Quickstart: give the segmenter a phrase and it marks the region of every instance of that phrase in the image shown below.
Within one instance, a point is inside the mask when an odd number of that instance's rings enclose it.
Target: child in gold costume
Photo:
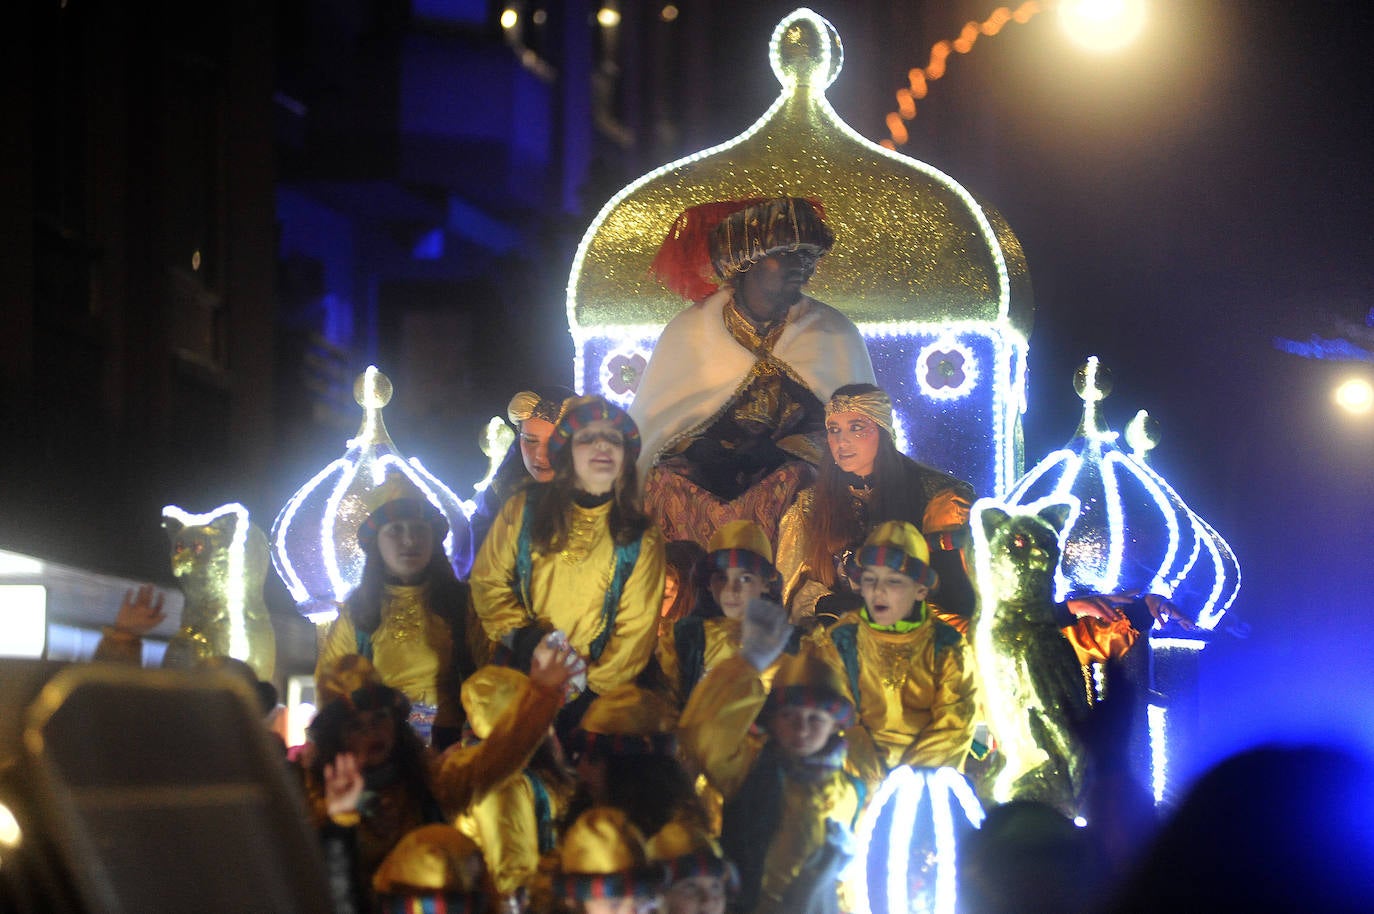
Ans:
[[[674,625],[671,636],[659,639],[656,656],[678,706],[682,707],[704,674],[739,652],[744,614],[750,601],[765,596],[776,602],[780,600],[780,579],[772,564],[772,549],[762,528],[751,521],[740,520],[726,523],[712,536],[707,554],[695,570],[697,601],[691,614]]]
[[[456,578],[442,547],[449,526],[443,515],[404,476],[392,475],[372,493],[370,515],[359,527],[358,540],[366,557],[362,579],[324,635],[316,666],[317,685],[326,670],[343,657],[355,653],[371,661],[383,683],[403,693],[411,705],[411,723],[424,740],[442,748],[457,740],[463,721],[459,695],[462,680],[476,668],[468,642],[469,602],[466,588]]]
[[[570,775],[557,759],[550,737],[544,736],[523,768],[506,765],[507,776],[460,812],[456,820],[457,827],[481,846],[498,896],[522,903],[537,873],[541,856],[554,850],[555,824],[566,808],[574,786]],[[520,722],[523,730],[542,725],[546,734],[552,713],[539,713],[529,705],[530,688],[524,675],[507,667],[486,665],[464,683],[462,697],[470,729],[479,742],[451,749],[444,757],[440,785],[447,783],[444,774],[470,770],[475,763],[492,764],[483,755],[502,720]]]
[[[379,862],[405,833],[424,824],[443,822],[478,803],[522,771],[546,736],[556,712],[563,703],[570,680],[582,670],[581,660],[564,644],[543,643],[533,653],[530,677],[510,670],[510,695],[499,713],[483,724],[488,737],[473,747],[454,747],[436,760],[406,723],[407,701],[397,690],[381,685],[372,666],[362,656],[345,656],[322,676],[323,707],[310,727],[311,751],[303,775],[313,820],[324,833],[346,833],[346,843],[355,847],[360,885],[366,885]]]
[[[857,708],[858,724],[849,731],[851,769],[873,786],[897,765],[961,768],[972,743],[977,700],[971,649],[956,629],[929,614],[924,600],[937,581],[929,564],[926,540],[912,524],[892,521],[880,524],[867,539],[857,557],[864,608],[846,613],[829,629],[817,629],[803,645],[803,650],[825,662],[846,684],[847,696]]]
[[[768,691],[759,676],[780,656],[792,632],[784,609],[761,599],[752,601],[746,615],[740,653],[717,666],[697,685],[680,720],[679,735],[685,755],[725,798],[721,843],[727,857],[739,868],[740,881],[739,911],[771,914],[794,911],[838,911],[838,874],[849,858],[850,832],[862,803],[863,786],[844,771],[845,743],[839,732],[852,718],[853,708],[835,672],[815,658],[804,655],[784,658]],[[754,735],[754,723],[764,726],[766,738]]]
[[[569,401],[548,442],[554,477],[550,483],[533,485],[506,502],[477,556],[470,579],[476,611],[489,638],[510,648],[517,666],[522,666],[522,645],[549,629],[563,630],[575,651],[588,660],[587,691],[560,719],[560,733],[568,732],[594,696],[635,679],[652,655],[664,584],[664,563],[662,537],[639,508],[634,462],[639,450],[639,432],[624,411],[600,397],[585,397]]]

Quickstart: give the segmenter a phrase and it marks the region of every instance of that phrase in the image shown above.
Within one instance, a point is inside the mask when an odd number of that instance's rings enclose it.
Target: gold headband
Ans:
[[[893,417],[891,401],[886,393],[881,390],[857,394],[832,396],[826,408],[826,419],[838,413],[857,413],[870,419],[892,436],[893,432]]]
[[[541,397],[533,391],[521,391],[514,395],[508,405],[507,417],[513,425],[519,426],[523,422],[531,418],[538,418],[556,424],[562,413],[562,403]]]

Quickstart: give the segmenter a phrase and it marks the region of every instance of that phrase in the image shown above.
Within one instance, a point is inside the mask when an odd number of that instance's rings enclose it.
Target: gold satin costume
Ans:
[[[978,700],[971,648],[963,637],[936,650],[937,620],[930,618],[909,632],[882,631],[869,624],[859,610],[843,615],[830,629],[816,629],[802,646],[829,665],[848,686],[850,679],[830,633],[844,625],[856,624],[859,694],[850,696],[858,710],[858,725],[848,728],[850,769],[871,785],[877,785],[890,770],[903,764],[921,767],[951,767],[962,771],[973,737]]]
[[[380,625],[372,635],[372,663],[384,684],[403,693],[412,703],[437,707],[435,726],[458,726],[461,720],[457,683],[449,684],[451,663],[455,648],[453,635],[447,622],[428,608],[428,584],[414,585],[385,585]],[[327,629],[319,651],[315,673],[317,688],[324,673],[341,657],[357,653],[356,629],[345,606]]]
[[[589,657],[590,644],[602,633],[602,605],[614,571],[615,552],[608,521],[611,502],[590,509],[571,504],[572,519],[566,545],[559,552],[546,554],[533,547],[530,592],[533,605],[528,610],[519,603],[514,587],[518,541],[527,492],[512,497],[501,510],[476,558],[470,579],[474,607],[491,642],[535,621],[565,632],[573,649],[588,659],[588,688],[599,695],[632,680],[644,669],[654,649],[665,577],[662,535],[652,526],[643,534],[639,556],[623,590],[612,633],[597,661]]]
[[[739,790],[763,748],[763,739],[750,731],[763,707],[768,693],[758,672],[742,657],[736,656],[725,660],[696,686],[679,722],[679,744],[684,754],[728,803]],[[859,795],[844,772],[839,769],[817,784],[784,777],[781,821],[766,855],[757,912],[779,912],[782,898],[803,869],[804,863],[824,844],[827,820],[833,819],[850,829],[859,811]]]
[[[705,647],[702,672],[702,679],[723,662],[738,655],[742,641],[742,621],[721,616],[703,620],[703,627],[705,634]],[[681,686],[680,669],[675,639],[670,635],[659,639],[656,650],[656,657],[671,687],[670,697],[679,709],[684,706],[690,695],[680,694]],[[769,687],[781,661],[781,656],[759,675],[766,692]]]
[[[783,598],[794,622],[814,617],[817,600],[833,591],[824,581],[835,574],[830,569],[821,574],[811,567],[808,558],[810,551],[809,520],[814,508],[815,491],[813,487],[802,491],[780,520],[776,566],[783,579]],[[920,527],[924,534],[956,529],[967,524],[969,519],[969,502],[952,487],[933,495],[927,503]],[[860,514],[864,535],[850,547],[856,549],[871,530],[866,518],[866,504],[856,492],[851,507]]]
[[[538,687],[513,669],[508,679],[522,681],[514,698],[488,690],[478,697],[464,692],[469,724],[482,741],[473,745],[453,747],[441,757],[435,791],[446,809],[456,811],[455,826],[480,846],[497,889],[505,897],[532,883],[539,864],[538,829],[534,791],[523,772],[531,756],[545,738],[562,701],[562,694]],[[557,785],[546,782],[554,818],[560,815],[567,798],[556,790]]]
[[[740,649],[742,633],[742,621],[722,616],[703,620],[702,624],[705,636],[705,646],[702,671],[702,678],[722,662],[737,655]],[[682,693],[681,674],[675,639],[670,632],[667,636],[660,638],[656,648],[656,657],[670,687],[670,696],[677,707],[681,708],[690,696]]]

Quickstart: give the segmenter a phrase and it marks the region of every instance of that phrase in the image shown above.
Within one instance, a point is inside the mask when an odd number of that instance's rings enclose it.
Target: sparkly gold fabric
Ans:
[[[496,519],[476,559],[470,579],[474,608],[492,642],[535,620],[566,633],[572,647],[585,657],[604,627],[601,619],[604,596],[611,583],[614,566],[614,545],[607,525],[611,503],[588,509],[573,505],[568,544],[559,553],[545,554],[534,548],[530,590],[533,605],[527,609],[520,605],[513,587],[518,541],[526,494],[521,492],[508,501]],[[633,679],[646,665],[654,647],[665,574],[662,537],[653,526],[643,535],[638,560],[623,590],[611,637],[599,659],[588,666],[588,687],[599,695]]]
[[[827,421],[834,415],[846,413],[856,413],[868,418],[892,435],[893,431],[893,414],[891,401],[887,394],[881,391],[874,391],[860,394],[832,396],[826,407],[826,415]]]
[[[755,132],[740,135],[712,154],[641,179],[588,235],[580,271],[572,277],[571,306],[574,329],[626,325],[664,324],[681,308],[681,300],[650,277],[649,266],[674,220],[684,208],[717,200],[785,194],[820,198],[837,240],[832,250],[820,263],[809,290],[857,322],[887,323],[928,320],[997,320],[1003,283],[1010,284],[1009,322],[1028,335],[1033,311],[1025,260],[1019,243],[998,212],[972,198],[949,177],[909,157],[887,151],[859,137],[836,114],[825,97],[825,87],[840,71],[839,37],[824,20],[807,13],[783,31],[779,64],[789,85]],[[994,252],[1000,252],[1008,277],[1000,279]],[[757,52],[761,59],[768,51],[761,35]]]
[[[444,620],[427,609],[427,585],[388,585],[385,589],[380,623],[372,637],[373,665],[384,684],[404,693],[411,702],[440,707],[440,724],[458,723],[454,715],[459,707],[459,695],[447,694],[441,689],[454,648],[451,630]],[[318,683],[326,671],[341,657],[357,653],[356,633],[353,621],[345,607],[327,629],[319,652],[315,674]]]
[[[977,692],[971,651],[964,639],[936,648],[937,622],[930,620],[910,632],[880,631],[865,623],[858,611],[845,614],[829,629],[817,629],[802,646],[832,667],[848,685],[849,681],[842,658],[830,635],[841,626],[856,625],[859,692],[855,702],[859,710],[859,725],[847,729],[853,771],[875,786],[893,767],[904,764],[920,767],[953,767],[961,771],[972,741],[977,705]]]

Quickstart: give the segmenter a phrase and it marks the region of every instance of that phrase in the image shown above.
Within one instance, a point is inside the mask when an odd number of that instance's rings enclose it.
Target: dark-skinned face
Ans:
[[[790,307],[799,300],[803,286],[809,278],[810,269],[808,258],[800,252],[781,252],[767,256],[736,277],[737,302],[750,318],[762,324],[782,318]]]

